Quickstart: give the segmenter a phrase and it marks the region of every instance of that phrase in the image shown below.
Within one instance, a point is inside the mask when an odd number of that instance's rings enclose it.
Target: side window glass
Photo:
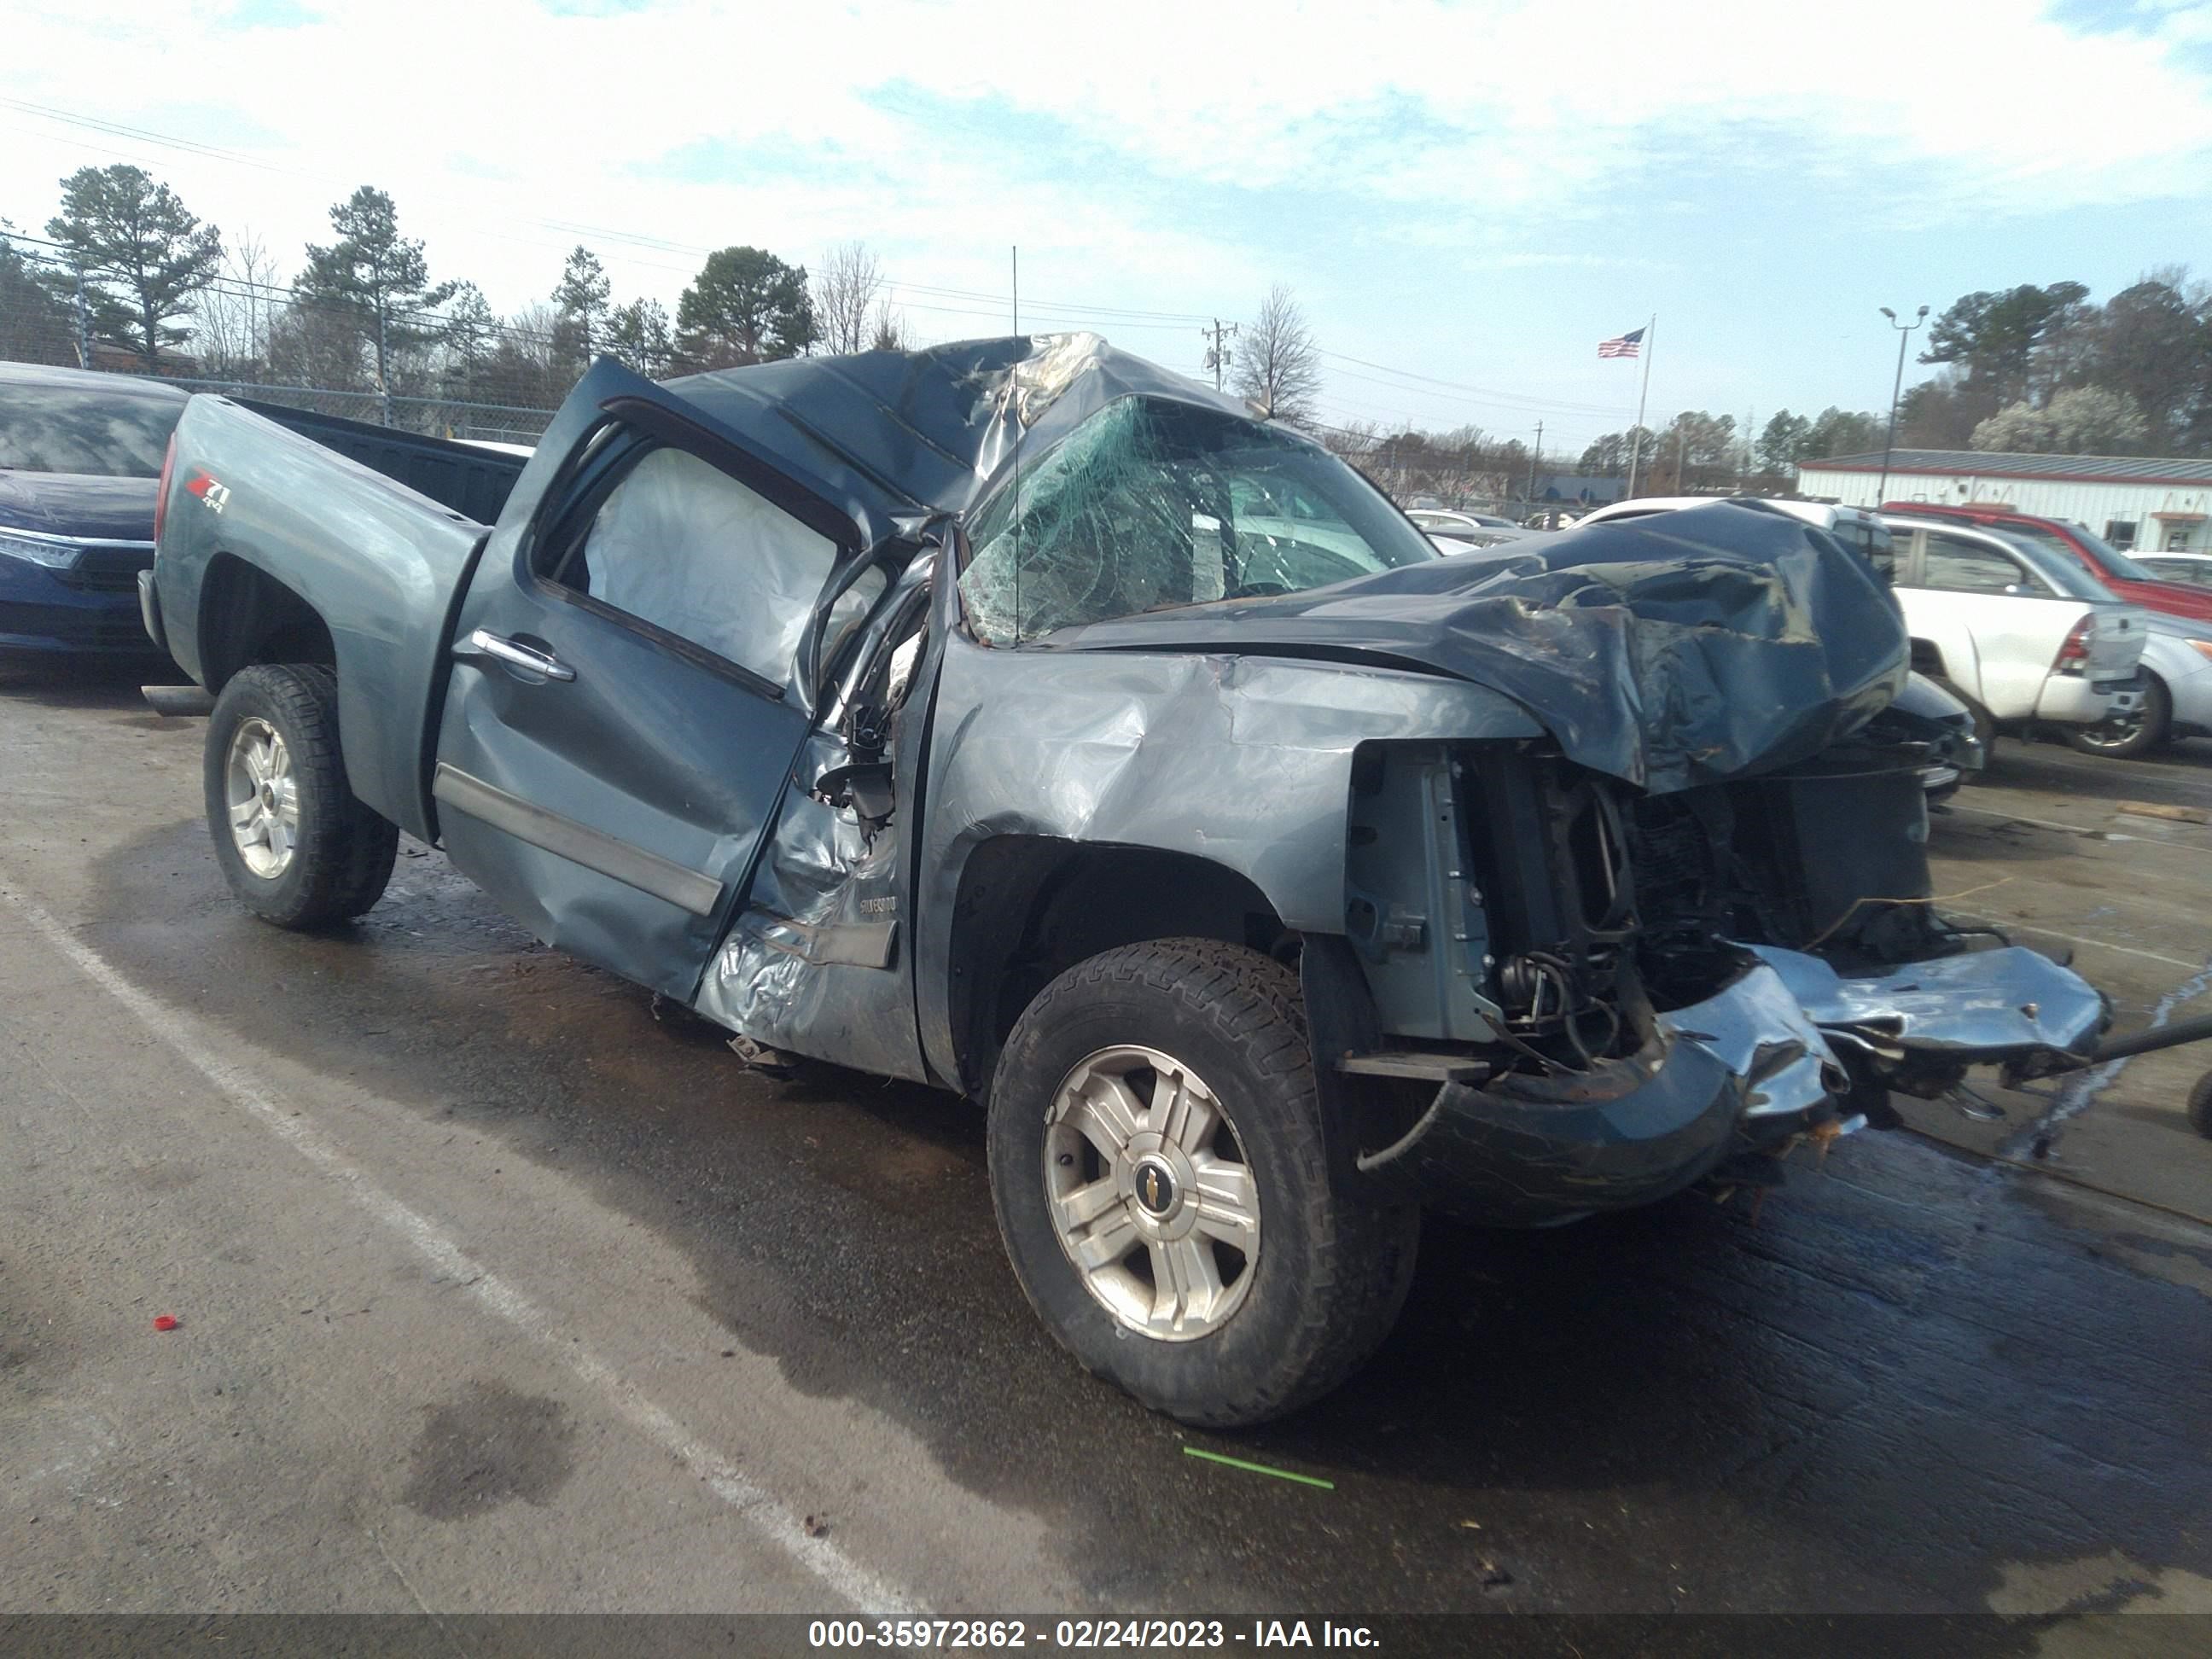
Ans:
[[[580,542],[568,545],[546,579],[589,597],[780,684],[790,672],[799,641],[836,558],[836,546],[732,477],[687,452],[660,447],[645,454],[605,500]]]
[[[1931,531],[1926,536],[1924,556],[1924,586],[1943,591],[2002,593],[2009,586],[2035,587],[2020,566],[2007,555],[1982,544]]]
[[[2152,557],[2137,561],[2160,580],[2185,582],[2199,585],[2212,585],[2212,562]]]

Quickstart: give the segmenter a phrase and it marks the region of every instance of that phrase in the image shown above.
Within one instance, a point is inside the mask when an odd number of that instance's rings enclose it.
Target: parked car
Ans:
[[[2117,599],[2076,560],[2034,540],[1976,526],[1885,514],[1893,540],[1896,591],[1912,637],[1915,667],[1954,691],[1973,710],[1985,743],[2000,732],[2050,726],[2063,732],[2127,720],[2143,701],[2137,671],[2148,634],[2148,614]]]
[[[2145,643],[2139,672],[2142,696],[2136,708],[2095,725],[2068,727],[2067,740],[2081,752],[2125,757],[2150,753],[2180,738],[2212,736],[2212,625],[2145,611]]]
[[[2177,552],[2161,552],[2133,557],[2131,561],[2160,581],[2212,588],[2212,555]]]
[[[1770,1181],[1790,1146],[1886,1118],[1890,1088],[1940,1095],[1976,1062],[2076,1064],[2106,1023],[2100,994],[2047,957],[1948,929],[1932,910],[1919,780],[1932,730],[1892,702],[1908,679],[1905,632],[1864,562],[1786,519],[1719,506],[1668,526],[1597,526],[1510,561],[1444,560],[1372,484],[1314,441],[1085,335],[775,362],[654,385],[602,360],[568,398],[492,526],[468,520],[219,397],[195,398],[177,428],[149,612],[179,662],[213,693],[204,780],[214,857],[243,905],[279,927],[329,926],[377,902],[401,830],[431,842],[536,936],[691,1006],[757,1064],[811,1057],[951,1089],[981,1103],[998,1225],[1031,1305],[1082,1364],[1158,1408],[1197,1424],[1249,1424],[1296,1407],[1346,1376],[1390,1328],[1407,1291],[1424,1204],[1505,1224],[1547,1224],[1655,1200],[1703,1178]]]
[[[1430,541],[1443,555],[1449,556],[1498,549],[1509,549],[1525,541],[1542,539],[1548,532],[1516,527],[1486,528],[1425,532]]]
[[[182,390],[131,376],[0,362],[0,656],[21,659],[84,655],[151,657],[154,649],[139,624],[137,574],[153,562],[156,485],[165,447],[187,400]]]
[[[1901,501],[1884,504],[1883,513],[1977,526],[2039,544],[2081,565],[2117,598],[2150,611],[2198,622],[2212,622],[2212,593],[2198,584],[2166,579],[2146,561],[2121,551],[2080,523],[1988,507]]]
[[[1461,532],[1490,529],[1510,529],[1517,527],[1513,520],[1497,515],[1437,508],[1413,508],[1407,511],[1407,517],[1425,532],[1450,534]]]

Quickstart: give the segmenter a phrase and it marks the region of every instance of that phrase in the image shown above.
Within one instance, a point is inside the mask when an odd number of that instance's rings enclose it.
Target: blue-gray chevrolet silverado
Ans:
[[[1499,1224],[1541,1225],[1662,1199],[1700,1181],[1761,1184],[1790,1146],[1893,1119],[1890,1091],[1942,1095],[1978,1063],[2031,1073],[2080,1064],[2108,1023],[2103,999],[2060,963],[1945,921],[1930,902],[1921,772],[1962,733],[1909,698],[1906,635],[1877,575],[1823,531],[1740,503],[1567,533],[1508,559],[1449,560],[1344,460],[1212,391],[1078,334],[765,364],[653,385],[604,361],[576,386],[489,526],[213,395],[191,399],[170,454],[147,625],[216,699],[204,776],[215,855],[241,902],[280,927],[339,926],[378,901],[402,831],[434,843],[536,936],[696,1009],[757,1066],[809,1058],[957,1091],[983,1107],[997,1220],[1021,1283],[1046,1325],[1085,1364],[1156,1407],[1199,1425],[1255,1423],[1315,1399],[1369,1355],[1400,1311],[1425,1206]]]

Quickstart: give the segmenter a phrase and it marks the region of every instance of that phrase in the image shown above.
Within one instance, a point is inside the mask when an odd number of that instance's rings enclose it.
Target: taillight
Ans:
[[[2079,675],[2086,670],[2090,658],[2090,644],[2093,635],[2093,620],[2086,617],[2076,622],[2060,647],[2053,665],[2053,672],[2059,674]]]
[[[173,475],[177,447],[176,434],[173,429],[168,439],[159,477],[154,520],[153,537],[157,545],[160,541]]]

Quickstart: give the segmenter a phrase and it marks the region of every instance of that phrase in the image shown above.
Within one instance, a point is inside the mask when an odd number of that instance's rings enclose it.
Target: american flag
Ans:
[[[1619,337],[1601,341],[1598,346],[1598,355],[1601,359],[1620,358],[1635,358],[1638,356],[1644,330],[1640,328]]]

